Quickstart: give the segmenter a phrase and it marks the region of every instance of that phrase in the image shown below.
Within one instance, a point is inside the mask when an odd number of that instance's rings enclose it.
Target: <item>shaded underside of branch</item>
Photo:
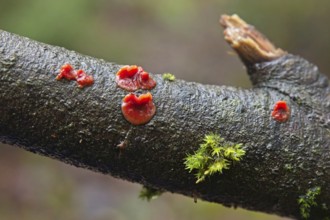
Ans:
[[[285,54],[270,60],[258,62],[245,62],[254,85],[253,89],[244,90],[230,87],[205,85],[177,80],[173,82],[165,81],[158,75],[152,75],[158,84],[151,92],[157,109],[156,114],[150,122],[141,126],[134,126],[125,120],[120,109],[122,100],[128,92],[118,88],[115,82],[115,75],[121,66],[86,56],[58,47],[50,46],[11,34],[0,30],[0,141],[21,147],[29,151],[54,158],[76,166],[86,168],[159,189],[196,197],[230,206],[239,206],[249,209],[300,218],[299,207],[296,200],[310,188],[318,186],[322,189],[319,199],[321,203],[330,204],[330,102],[328,79],[318,72],[317,68],[303,59],[289,54]],[[186,171],[183,162],[186,155],[197,150],[205,135],[214,132],[229,141],[243,144],[246,154],[242,161],[220,175],[215,175],[196,185],[195,176]],[[95,80],[94,85],[81,89],[71,82],[54,80],[61,66],[67,63],[92,74]],[[272,119],[271,112],[275,103],[280,100],[285,100],[291,108],[291,119],[285,123],[279,123]],[[312,211],[314,219],[319,219],[330,213],[316,206]],[[125,149],[119,151],[118,144],[125,143]]]

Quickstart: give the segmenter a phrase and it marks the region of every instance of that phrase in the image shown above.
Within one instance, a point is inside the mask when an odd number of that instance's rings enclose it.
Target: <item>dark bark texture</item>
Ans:
[[[318,205],[311,209],[311,219],[322,219],[329,215],[330,199],[330,88],[328,79],[320,73],[316,67],[300,57],[287,54],[271,61],[247,64],[248,72],[254,85],[253,89],[240,89],[231,87],[206,85],[178,80],[171,82],[163,80],[160,75],[152,74],[158,85],[151,91],[157,110],[153,119],[145,125],[133,126],[123,118],[120,107],[123,98],[128,92],[118,88],[115,82],[115,75],[121,65],[110,63],[61,48],[40,43],[0,30],[0,141],[21,147],[29,151],[60,160],[66,163],[100,172],[155,188],[194,197],[213,202],[301,219],[297,199],[309,189],[317,186],[321,187],[321,193],[317,198]],[[219,134],[228,141],[243,143],[246,154],[242,161],[236,164],[222,174],[215,174],[197,185],[194,174],[187,171],[184,165],[184,158],[198,149],[205,135],[210,133]],[[61,66],[67,63],[72,64],[76,69],[80,68],[94,76],[95,84],[80,90],[73,81],[57,81],[55,78]],[[272,119],[271,114],[274,104],[280,100],[286,100],[291,110],[291,118],[285,123],[280,123]],[[117,145],[125,141],[125,149],[119,150]]]

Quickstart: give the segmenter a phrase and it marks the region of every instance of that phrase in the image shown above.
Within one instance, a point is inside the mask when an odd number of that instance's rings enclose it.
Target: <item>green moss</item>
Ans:
[[[300,196],[298,200],[297,200],[300,210],[301,215],[304,219],[308,219],[310,216],[310,212],[311,208],[317,206],[316,198],[321,192],[321,188],[319,187],[313,187],[315,188],[308,189],[305,195]]]
[[[205,180],[206,176],[209,176],[217,173],[221,174],[224,169],[229,169],[232,163],[240,161],[245,154],[245,152],[242,148],[242,144],[234,144],[226,141],[218,135],[215,134],[205,135],[204,141],[205,142],[201,144],[199,149],[193,154],[186,157],[184,162],[186,169],[190,172],[196,169],[196,176],[197,180],[196,183],[199,183]]]
[[[143,187],[140,192],[139,197],[140,198],[143,200],[147,200],[148,201],[158,198],[163,192],[164,191],[158,190],[154,188],[143,186]]]
[[[173,74],[169,73],[163,73],[162,77],[164,80],[171,81],[175,81],[176,78]]]

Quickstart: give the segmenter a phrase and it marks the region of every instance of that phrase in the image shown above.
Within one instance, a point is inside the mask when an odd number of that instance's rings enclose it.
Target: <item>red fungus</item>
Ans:
[[[94,82],[94,80],[92,76],[86,74],[83,70],[77,70],[76,72],[70,64],[66,64],[61,67],[60,72],[55,79],[60,80],[63,78],[67,79],[68,80],[76,80],[78,84],[78,87],[82,88],[86,86],[92,85]]]
[[[125,66],[120,69],[117,73],[117,78],[121,80],[124,79],[130,78],[130,79],[134,78],[137,73],[141,71],[143,71],[142,68],[135,65],[131,65],[133,66]]]
[[[285,101],[279,101],[275,103],[273,110],[271,114],[272,118],[277,121],[280,122],[285,122],[289,119],[290,115],[290,109]]]
[[[125,66],[120,69],[117,73],[116,78],[116,82],[119,87],[128,91],[135,91],[138,89],[152,89],[156,86],[156,82],[150,77],[149,73],[145,72],[142,67],[134,65],[130,66]]]
[[[142,71],[139,75],[139,85],[141,89],[149,89],[147,90],[153,89],[156,85],[155,79],[154,81],[150,76],[148,72]]]
[[[145,124],[151,120],[154,115],[156,111],[156,108],[152,100],[152,95],[148,91],[148,93],[137,96],[135,94],[131,93],[125,96],[122,103],[121,107],[123,115],[127,121],[134,125],[140,125]]]
[[[136,78],[136,76],[139,71],[139,67],[135,65],[131,66],[125,66],[120,69],[117,73],[116,78],[116,82],[119,87],[128,91],[134,91],[138,89],[138,84]]]
[[[82,88],[86,86],[89,86],[93,84],[94,82],[94,78],[92,76],[88,75],[82,70],[78,70],[76,73],[77,76],[76,79],[77,82],[79,87]]]
[[[67,79],[68,80],[75,80],[76,78],[76,73],[75,73],[73,68],[70,64],[66,64],[61,67],[60,72],[57,76],[56,79],[59,80],[63,78]]]
[[[146,81],[150,79],[149,73],[144,71],[140,74],[140,77],[141,81]]]

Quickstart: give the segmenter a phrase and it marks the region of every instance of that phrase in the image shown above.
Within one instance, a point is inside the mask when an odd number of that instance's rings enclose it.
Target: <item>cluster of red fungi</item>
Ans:
[[[94,82],[94,78],[91,76],[87,74],[82,70],[80,69],[76,71],[70,64],[66,64],[61,67],[60,72],[57,76],[56,79],[59,80],[64,79],[62,78],[69,80],[75,80],[77,83],[79,88],[83,88],[83,87],[92,85]]]
[[[124,118],[132,124],[135,125],[140,125],[145,124],[151,120],[156,112],[156,108],[153,102],[152,96],[150,92],[138,96],[134,93],[130,93],[124,97],[121,107]],[[132,66],[125,66],[120,69],[119,70],[116,75],[116,82],[119,87],[123,89],[131,92],[135,91],[139,89],[149,90],[153,89],[156,85],[155,80],[150,77],[149,73],[143,70],[143,68],[139,66],[134,65]]]
[[[132,124],[135,125],[140,125],[148,123],[153,117],[155,115],[156,109],[152,96],[150,92],[138,96],[131,92],[138,90],[138,89],[149,90],[153,89],[156,85],[156,81],[150,76],[148,72],[144,71],[142,67],[134,65],[130,66],[124,66],[120,68],[116,75],[116,82],[119,87],[132,93],[125,96],[122,102],[121,108],[124,118]],[[64,79],[71,80],[75,80],[80,88],[92,85],[94,81],[93,77],[87,74],[81,69],[76,71],[70,64],[66,64],[61,67],[59,75],[55,78],[58,80]],[[271,116],[275,120],[279,122],[286,122],[290,116],[290,109],[285,101],[282,100],[275,103]]]
[[[130,91],[135,91],[139,89],[151,90],[152,89],[156,86],[156,82],[151,78],[148,72],[144,71],[142,67],[134,65],[130,66],[126,66],[122,67],[117,73],[116,76],[116,82],[119,87],[125,90]]]
[[[140,125],[145,124],[150,121],[156,112],[156,108],[153,102],[151,93],[148,93],[138,96],[133,93],[130,93],[124,97],[121,108],[123,115],[127,121],[134,125]],[[132,92],[138,90],[138,89],[149,90],[153,89],[156,85],[155,80],[151,78],[148,72],[144,71],[142,67],[134,65],[130,66],[124,66],[117,72],[116,77],[116,82],[119,87],[125,90]],[[69,80],[75,80],[80,88],[94,84],[94,78],[90,75],[86,74],[85,71],[80,69],[76,71],[70,64],[64,64],[61,68],[59,73],[56,78],[58,80],[64,79]]]

